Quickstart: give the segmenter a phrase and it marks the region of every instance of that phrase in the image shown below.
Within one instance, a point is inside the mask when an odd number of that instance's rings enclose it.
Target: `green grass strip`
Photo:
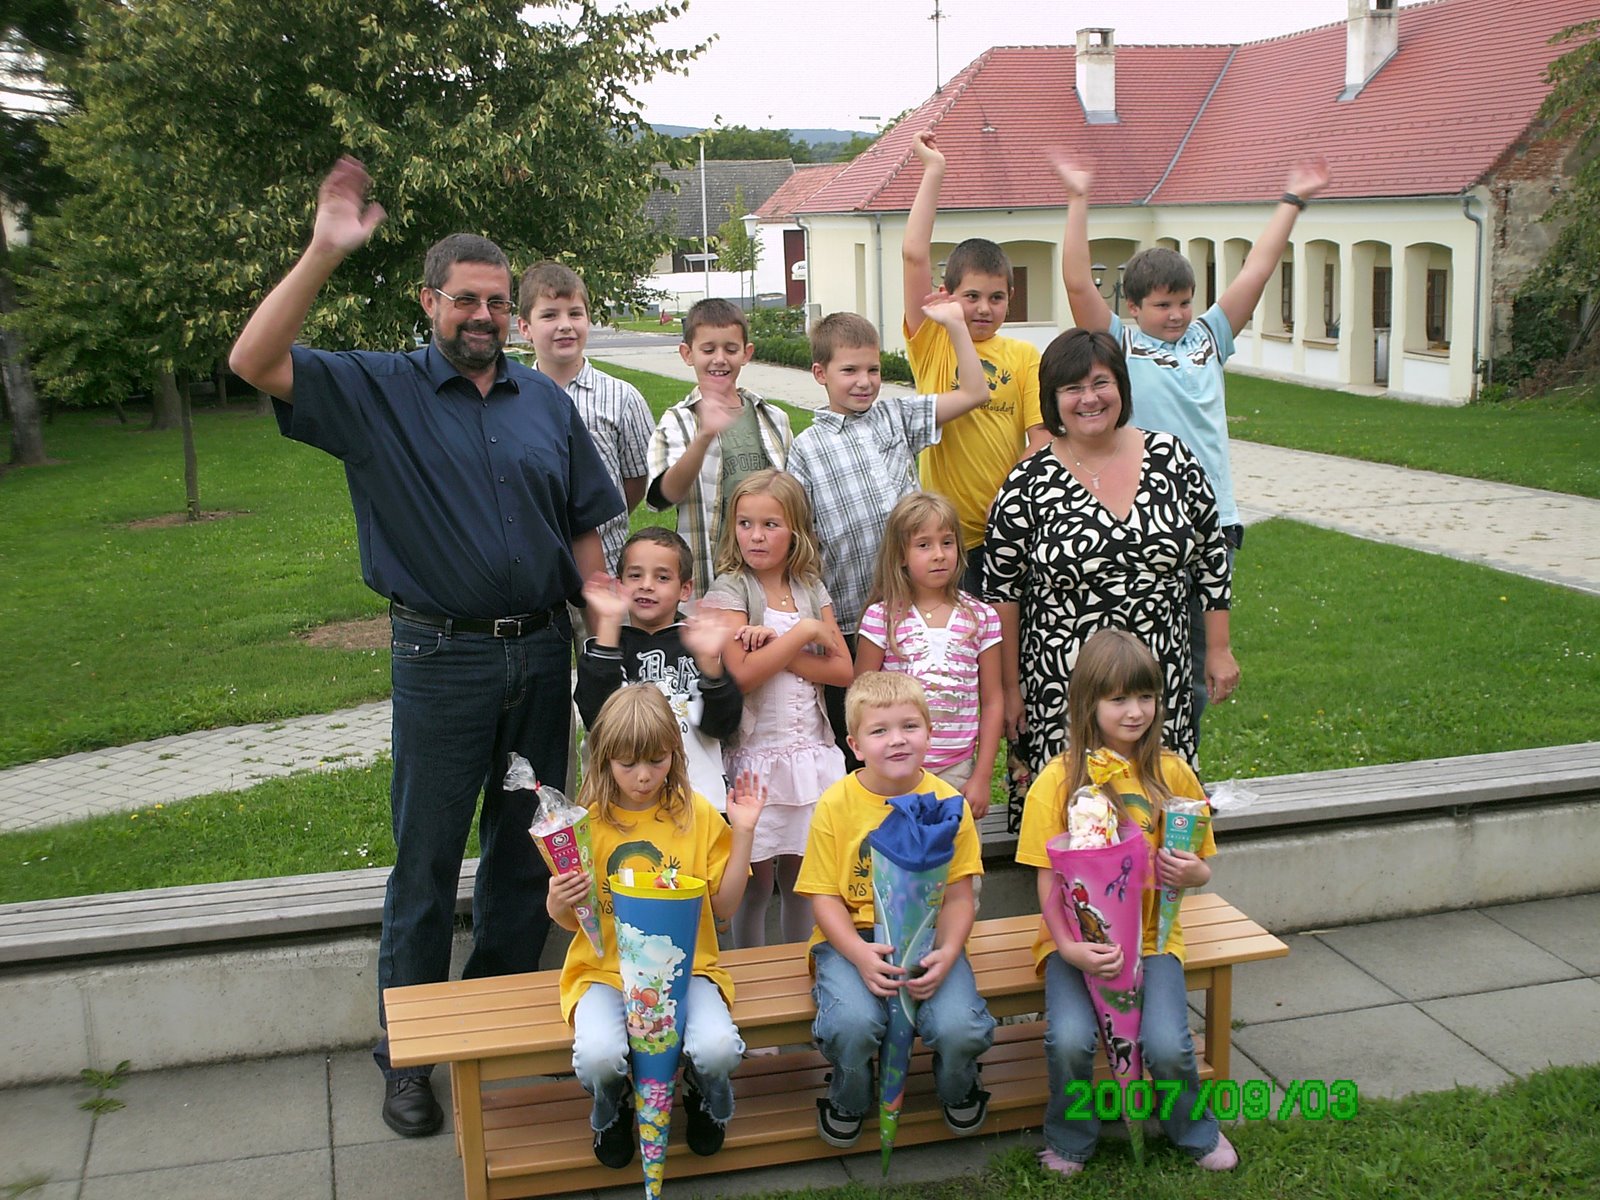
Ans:
[[[1600,388],[1570,390],[1528,401],[1449,407],[1405,402],[1378,396],[1361,396],[1232,373],[1227,378],[1229,433],[1234,438],[1408,467],[1600,498]]]

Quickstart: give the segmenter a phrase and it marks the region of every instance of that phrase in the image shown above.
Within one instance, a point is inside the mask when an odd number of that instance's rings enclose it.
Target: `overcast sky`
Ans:
[[[684,76],[662,76],[637,91],[648,121],[704,127],[720,115],[723,123],[755,127],[868,129],[925,100],[935,88],[934,0],[690,0],[686,14],[658,28],[660,42],[685,48],[715,33],[719,37]],[[939,79],[945,82],[992,45],[1073,45],[1078,27],[1112,26],[1118,44],[1236,42],[1271,37],[1345,20],[1348,0],[1000,0],[940,0]]]

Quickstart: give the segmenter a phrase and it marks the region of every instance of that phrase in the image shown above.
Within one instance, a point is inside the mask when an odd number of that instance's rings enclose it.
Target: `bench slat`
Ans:
[[[571,1031],[557,1011],[557,971],[391,989],[386,995],[392,1061],[400,1065],[511,1057],[541,1064],[540,1073],[565,1070],[560,1055],[570,1055]],[[782,1045],[809,1040],[808,1028],[814,1012],[801,945],[793,944],[754,951],[730,951],[722,957],[735,981],[734,1021],[750,1046]],[[1283,943],[1213,893],[1186,895],[1182,911],[1189,969],[1202,973],[1218,962],[1244,962],[1286,954]],[[1030,953],[1039,918],[1020,916],[979,921],[969,942],[969,956],[986,995],[996,999],[1031,997],[1043,989]],[[1040,1005],[1029,1000],[1031,1007],[1007,1005],[1007,1011],[1035,1011]],[[485,1067],[492,1077],[504,1078],[498,1067]]]

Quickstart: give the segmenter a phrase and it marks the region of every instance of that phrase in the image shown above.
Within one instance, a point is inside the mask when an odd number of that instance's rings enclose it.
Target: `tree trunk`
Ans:
[[[22,337],[8,327],[0,326],[0,363],[12,421],[10,462],[16,465],[41,465],[45,460],[38,401]],[[9,253],[3,230],[0,226],[0,318],[7,317],[16,310],[14,290],[8,272]]]
[[[189,384],[185,383],[179,390],[179,414],[183,440],[184,470],[188,521],[199,521],[201,516],[199,492],[197,457],[194,442],[191,415],[191,401]],[[163,374],[163,391],[173,378],[170,374]]]
[[[169,372],[163,372],[151,396],[152,409],[150,425],[146,428],[152,431],[162,431],[180,428],[182,421],[182,401],[175,377]]]
[[[274,412],[272,397],[267,393],[258,389],[256,415],[261,416],[272,416]]]
[[[227,384],[227,372],[226,365],[220,361],[215,365],[213,375],[214,379],[216,407],[220,410],[226,409],[228,399]]]

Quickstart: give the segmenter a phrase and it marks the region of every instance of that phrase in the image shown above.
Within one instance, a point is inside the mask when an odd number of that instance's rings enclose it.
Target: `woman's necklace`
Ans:
[[[1098,469],[1092,469],[1075,456],[1070,447],[1070,441],[1067,442],[1067,452],[1075,467],[1082,473],[1087,476],[1091,488],[1097,492],[1101,487],[1101,475],[1120,454],[1123,441],[1119,438],[1115,447],[1110,454],[1101,464]]]
[[[947,605],[948,601],[941,598],[930,605],[925,605],[919,601],[914,601],[914,605],[926,624],[931,624]]]

